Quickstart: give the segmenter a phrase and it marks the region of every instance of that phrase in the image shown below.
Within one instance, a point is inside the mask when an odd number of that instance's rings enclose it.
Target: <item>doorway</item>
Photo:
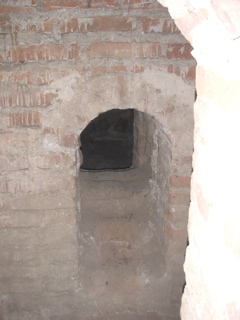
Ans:
[[[171,161],[171,144],[160,125],[152,116],[134,109],[121,110],[113,109],[98,116],[83,130],[80,139],[82,155],[79,177],[80,212],[79,219],[80,285],[82,296],[87,305],[92,300],[92,308],[97,310],[97,314],[102,316],[111,315],[126,315],[126,313],[137,316],[144,316],[150,312],[157,316],[174,313],[169,304],[170,286],[171,278],[166,269],[167,263],[166,259],[167,245],[164,232],[165,226],[165,218],[168,207],[169,178]],[[115,158],[115,152],[119,153]]]

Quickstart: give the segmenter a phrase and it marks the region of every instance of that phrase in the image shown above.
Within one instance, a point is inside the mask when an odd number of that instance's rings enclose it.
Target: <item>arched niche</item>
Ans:
[[[172,146],[161,126],[151,115],[130,108],[133,117],[132,126],[133,141],[132,152],[132,163],[128,170],[109,170],[80,170],[78,179],[80,206],[78,221],[79,231],[79,248],[80,262],[79,275],[82,301],[84,305],[88,305],[90,301],[96,301],[89,314],[111,315],[122,314],[130,308],[135,316],[142,316],[151,311],[159,317],[167,313],[175,315],[176,311],[170,304],[169,299],[171,287],[171,277],[167,269],[167,242],[164,231],[165,227],[165,218],[169,203],[169,177],[171,169],[171,156]],[[113,121],[105,118],[109,113],[111,119],[111,112],[109,111],[104,114],[99,115],[107,129],[107,123],[118,123],[117,118]],[[89,126],[98,122],[96,117]],[[82,138],[88,130],[86,126]],[[82,166],[85,161],[81,158]],[[122,116],[122,112],[117,112]]]

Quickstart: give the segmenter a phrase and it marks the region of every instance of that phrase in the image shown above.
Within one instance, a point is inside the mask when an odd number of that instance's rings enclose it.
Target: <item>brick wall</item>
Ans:
[[[191,174],[192,136],[192,108],[194,96],[195,62],[191,55],[191,46],[181,34],[165,8],[156,1],[126,0],[94,0],[90,1],[72,0],[65,1],[51,0],[8,0],[0,3],[0,109],[0,160],[1,166],[0,189],[0,229],[0,285],[0,316],[4,319],[11,315],[11,319],[75,319],[81,307],[81,299],[78,295],[80,284],[78,273],[79,261],[76,217],[77,211],[76,189],[78,136],[88,123],[101,112],[114,108],[135,108],[151,115],[158,121],[172,143],[172,169],[170,203],[166,226],[166,236],[169,240],[169,266],[181,249],[181,258],[178,266],[174,265],[172,272],[181,276],[180,284],[183,280],[182,261],[185,252],[187,214],[189,203],[189,178]],[[174,283],[170,299],[179,307],[181,292],[179,283]]]

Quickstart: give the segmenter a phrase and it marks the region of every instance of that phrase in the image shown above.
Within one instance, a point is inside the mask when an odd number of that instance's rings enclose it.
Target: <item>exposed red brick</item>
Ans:
[[[52,32],[53,30],[53,22],[52,20],[48,20],[41,23],[31,23],[27,24],[26,29],[28,31],[44,33]]]
[[[106,67],[101,67],[97,68],[91,68],[90,71],[91,76],[97,76],[102,74],[106,72]]]
[[[179,76],[180,76],[181,72],[180,71],[180,67],[178,66],[169,65],[168,68],[168,73],[173,73]]]
[[[176,75],[180,76],[180,67],[176,66],[178,67],[175,67],[174,72]]]
[[[8,21],[0,21],[0,27],[5,26],[6,25]]]
[[[90,0],[92,1],[86,0],[43,0],[39,1],[42,8],[46,10],[58,10],[75,8],[88,9],[95,8],[114,9],[118,9],[120,4],[119,5],[119,0]],[[34,0],[33,0],[34,4],[36,4]]]
[[[123,3],[124,10],[125,9],[164,9],[164,7],[156,0],[124,0]]]
[[[20,27],[16,24],[9,21],[5,21],[4,23],[0,23],[0,33],[4,33],[6,34],[11,33],[18,32],[20,31]]]
[[[75,147],[77,143],[78,138],[77,135],[73,134],[68,134],[70,135],[66,135],[62,137],[62,145],[66,147]]]
[[[173,65],[169,65],[167,69],[168,73],[174,73],[174,66]]]
[[[25,72],[4,72],[0,73],[0,82],[9,82],[23,84],[32,84],[32,73],[29,71]]]
[[[0,23],[0,31],[1,33],[5,33],[10,32],[11,28],[10,17],[8,14],[1,14]]]
[[[89,23],[90,22],[83,22],[85,21],[80,22],[80,20],[76,18],[73,18],[67,21],[63,20],[62,19],[60,26],[60,30],[62,33],[77,32],[87,32],[87,27]]]
[[[40,126],[40,117],[39,112],[19,112],[15,113],[11,113],[10,116],[10,127],[25,127]]]
[[[146,57],[152,58],[159,57],[161,53],[161,48],[159,43],[135,43],[137,42],[130,43],[110,42],[108,43],[95,43],[90,45],[88,53],[88,58],[123,58],[148,58]]]
[[[163,22],[162,32],[165,33],[174,33],[179,32],[180,34],[180,31],[176,25],[173,19],[165,19],[164,24]]]
[[[190,186],[191,177],[187,176],[186,176],[175,175],[171,177],[170,183],[172,187],[179,188],[189,188]]]
[[[138,65],[134,65],[131,70],[132,72],[139,73],[143,73],[145,69],[145,67],[143,66]]]
[[[23,7],[15,6],[0,6],[0,14],[15,13],[31,13],[35,11],[35,9],[30,7],[25,7],[21,6]]]
[[[175,24],[173,19],[167,18],[144,18],[142,21],[142,27],[144,32],[152,32],[171,33],[180,32],[179,30]]]
[[[65,135],[58,131],[60,130],[57,129],[48,127],[44,127],[43,132],[43,134],[48,134],[56,136],[57,140],[59,145],[71,148],[76,146],[78,141],[78,136],[74,134],[65,134]]]
[[[168,47],[166,55],[167,59],[193,59],[193,56],[191,55],[192,47],[189,43],[181,44],[183,43],[170,43],[172,44],[168,44]]]
[[[3,107],[29,107],[42,106],[46,106],[50,105],[54,97],[54,95],[50,93],[45,93],[47,94],[41,93],[35,93],[17,92],[13,92],[11,93],[7,93],[0,96],[0,106]]]
[[[41,45],[39,46],[33,45],[29,46],[19,46],[10,48],[7,57],[7,61],[20,61],[24,62],[24,61],[47,60],[78,60],[79,58],[80,50],[79,46],[75,45],[71,45],[70,47],[66,47],[62,45]]]
[[[184,78],[186,79],[184,80],[191,81],[195,81],[196,77],[196,66],[190,66],[186,72]]]
[[[64,33],[64,32],[68,33],[69,32],[87,32],[110,31],[125,31],[132,30],[133,28],[133,22],[132,18],[125,17],[119,16],[121,17],[98,17],[86,20],[83,19],[73,18],[67,21],[62,20],[60,27],[60,31]]]
[[[116,72],[122,72],[126,71],[126,67],[124,66],[114,66],[109,68],[108,68],[107,72],[113,73]]]
[[[170,195],[170,204],[175,205],[182,205],[189,206],[190,202],[190,195],[188,194],[178,193],[174,193]]]
[[[58,134],[58,130],[54,128],[48,127],[44,127],[43,132],[43,134],[52,134],[57,135]]]

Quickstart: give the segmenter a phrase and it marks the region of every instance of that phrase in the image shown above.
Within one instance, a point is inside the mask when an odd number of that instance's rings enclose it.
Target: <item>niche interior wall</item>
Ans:
[[[1,1],[0,12],[0,79],[1,83],[0,104],[1,155],[0,200],[0,247],[0,314],[3,319],[85,319],[101,315],[94,300],[84,301],[81,276],[81,251],[79,219],[81,215],[81,195],[77,190],[80,163],[79,156],[79,135],[89,123],[101,113],[114,109],[134,109],[153,118],[159,126],[171,145],[171,158],[168,181],[168,209],[165,214],[164,227],[166,270],[169,278],[168,295],[169,304],[162,314],[157,310],[144,310],[141,305],[133,310],[129,308],[120,311],[126,315],[136,314],[140,317],[151,311],[153,316],[167,315],[178,318],[184,280],[183,264],[187,240],[187,219],[189,203],[189,191],[193,145],[193,105],[195,97],[194,81],[195,77],[195,61],[191,55],[192,48],[177,28],[166,9],[156,1],[144,1],[116,0],[87,2],[78,0],[60,1],[29,0],[15,1]],[[156,168],[161,180],[161,167],[158,162]],[[156,146],[158,137],[154,136]]]

